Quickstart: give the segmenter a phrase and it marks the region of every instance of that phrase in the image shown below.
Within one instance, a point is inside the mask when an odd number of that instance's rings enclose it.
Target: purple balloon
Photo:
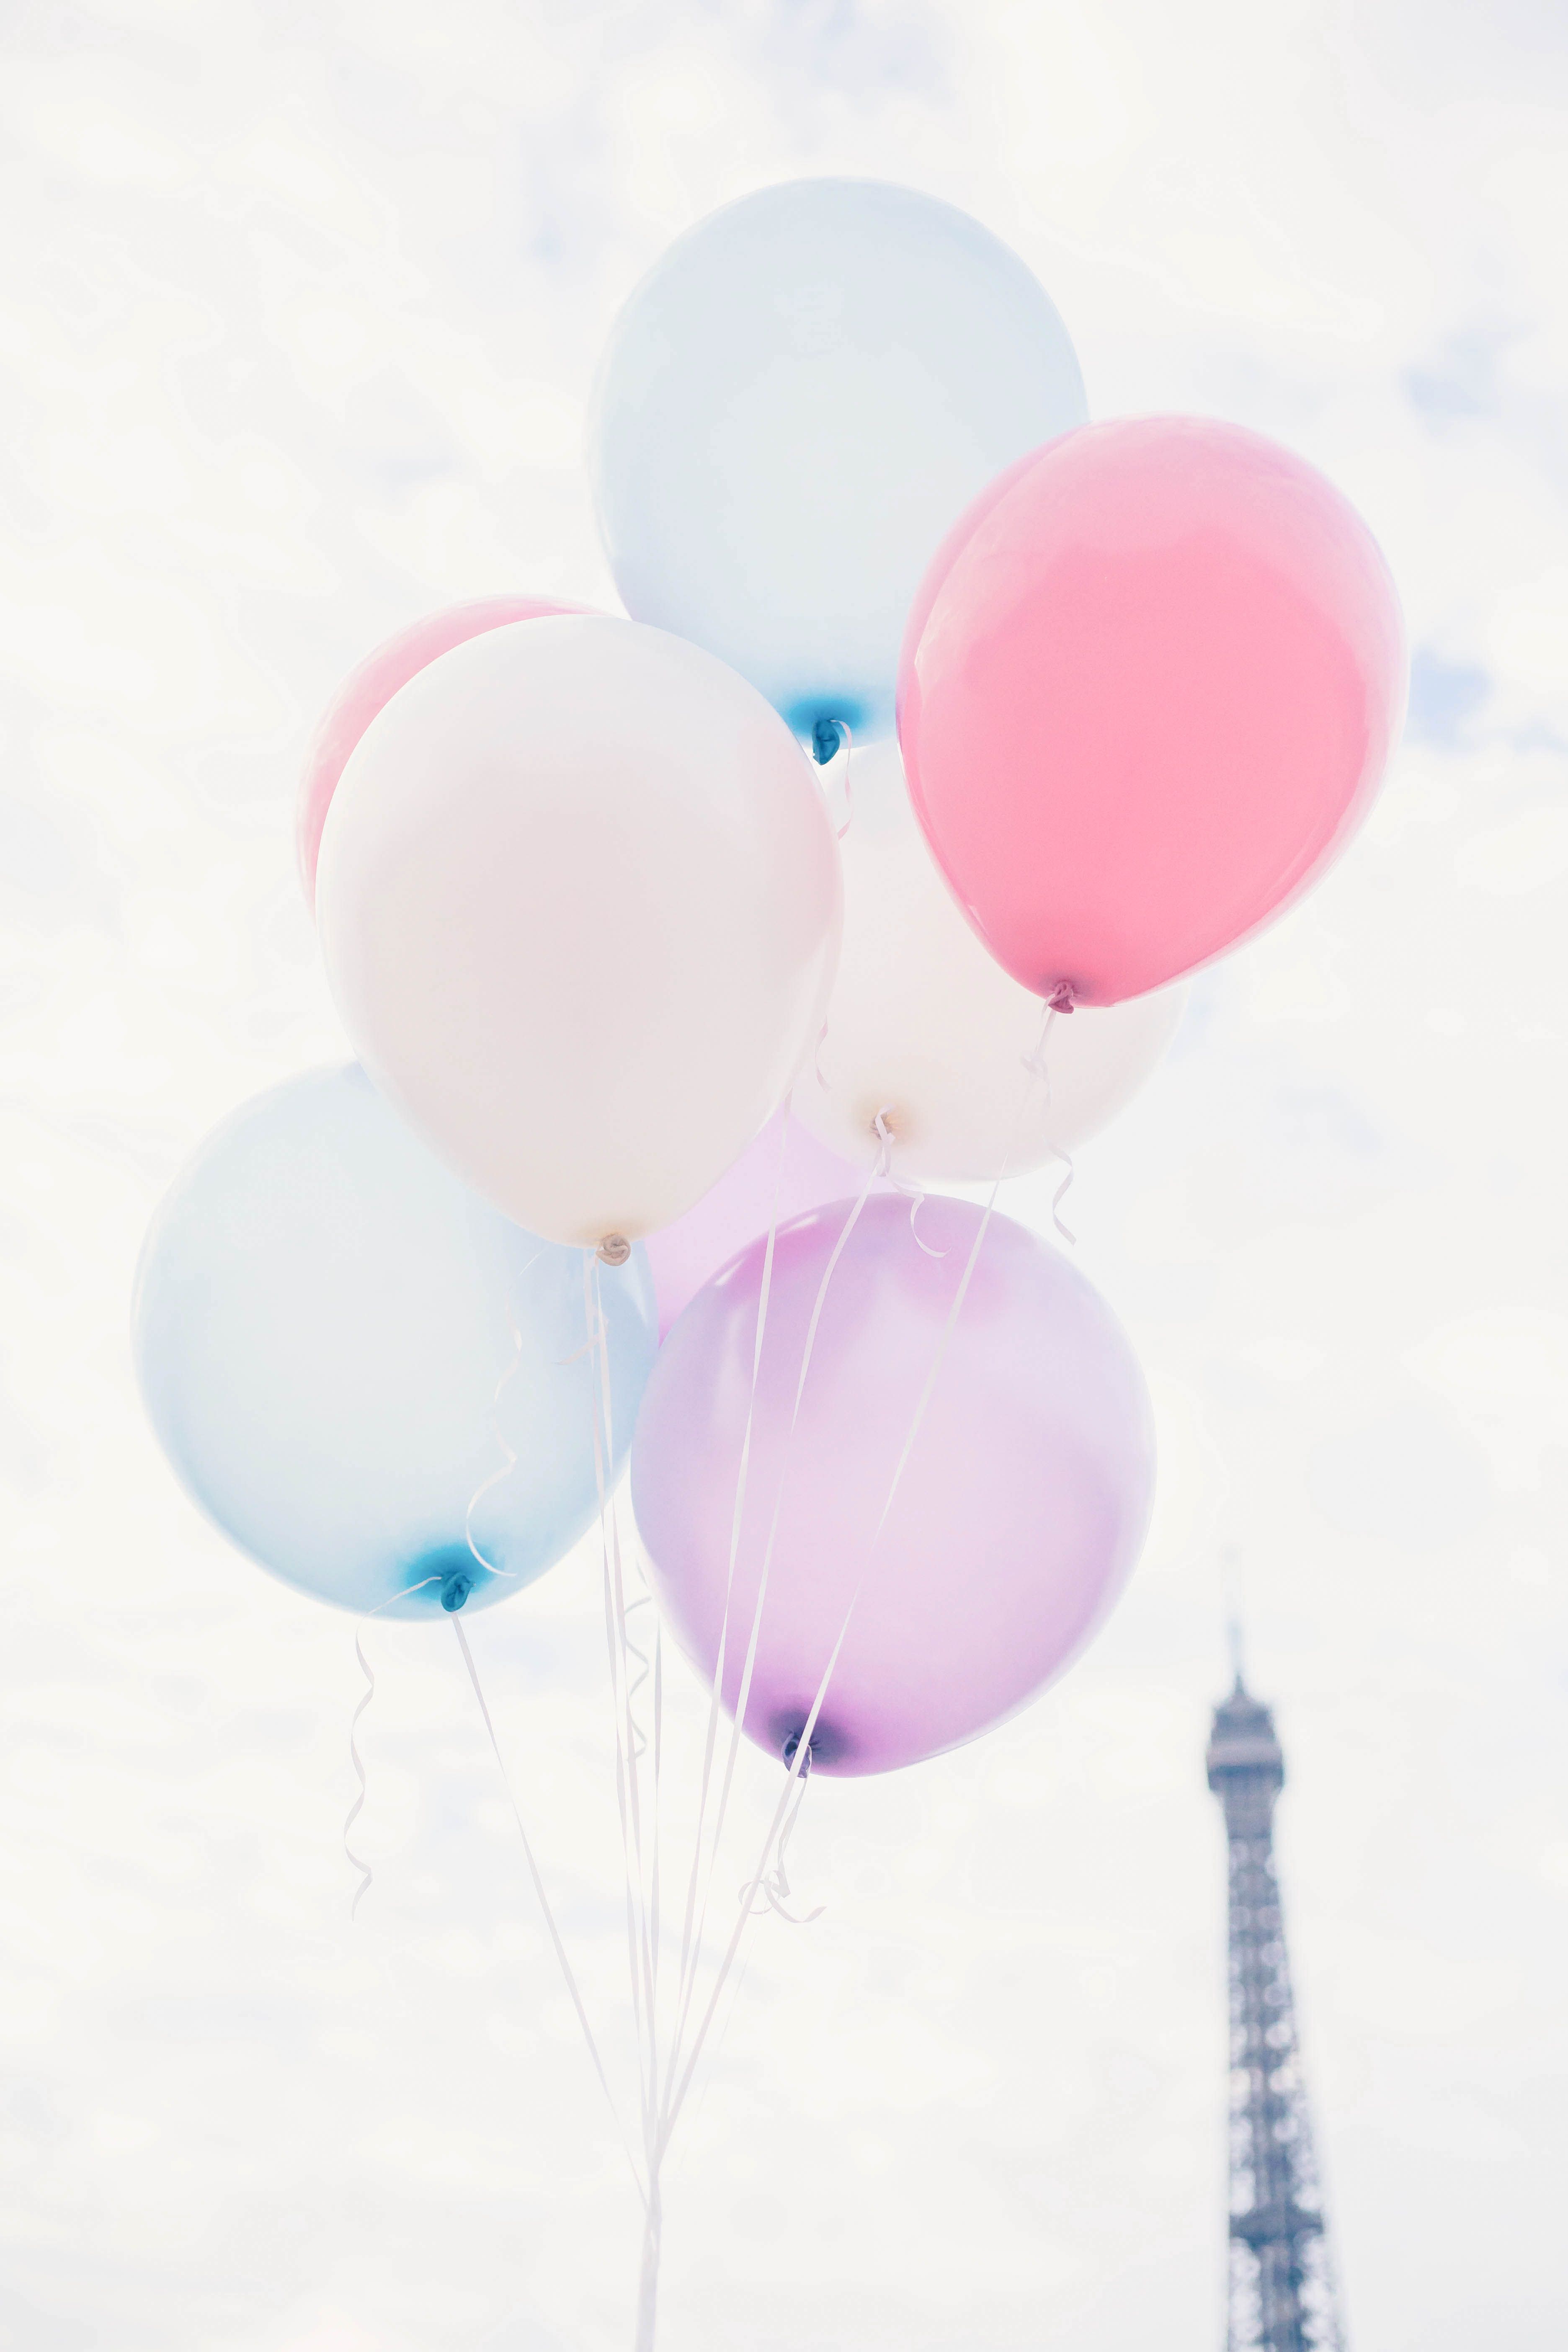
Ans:
[[[771,1527],[778,1513],[744,1731],[781,1758],[794,1753],[847,1615],[847,1632],[812,1736],[811,1769],[851,1776],[894,1769],[957,1746],[1016,1711],[1062,1669],[1103,1619],[1130,1573],[1146,1530],[1153,1481],[1153,1421],[1143,1377],[1121,1328],[1089,1282],[1054,1249],[1011,1220],[993,1214],[879,1538],[877,1528],[943,1338],[983,1214],[968,1202],[932,1198],[921,1211],[917,1241],[906,1202],[887,1195],[868,1201],[827,1285],[793,1438],[789,1434],[808,1325],[852,1203],[820,1208],[781,1229],[776,1243],[730,1616],[721,1696],[734,1713]],[[661,1349],[643,1404],[631,1457],[634,1507],[665,1617],[679,1644],[710,1681],[717,1659],[753,1359],[764,1244],[757,1240],[697,1294]]]
[[[646,1237],[645,1245],[655,1281],[661,1340],[699,1288],[746,1244],[765,1233],[775,1216],[780,1225],[806,1211],[860,1191],[862,1173],[816,1139],[799,1122],[776,1112],[750,1145],[701,1199],[677,1222]],[[891,1192],[890,1181],[872,1179],[873,1192]]]

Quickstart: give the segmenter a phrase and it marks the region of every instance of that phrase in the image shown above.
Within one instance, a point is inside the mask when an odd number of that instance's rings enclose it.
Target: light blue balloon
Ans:
[[[620,312],[598,375],[590,429],[590,458],[600,527],[617,586],[630,615],[695,640],[747,677],[824,758],[836,745],[838,721],[866,738],[890,730],[900,637],[915,590],[945,534],[984,487],[1016,458],[1086,419],[1079,364],[1056,308],[1022,261],[975,220],[941,201],[881,182],[817,179],[767,188],[710,215],[672,246]]]
[[[256,1097],[210,1136],[161,1203],[143,1246],[133,1309],[133,1344],[142,1395],[159,1440],[186,1490],[226,1535],[283,1580],[344,1608],[409,1617],[491,1603],[539,1577],[585,1531],[598,1509],[584,1253],[532,1236],[467,1191],[399,1121],[356,1067],[310,1073]],[[622,1268],[595,1270],[606,1323],[616,1469],[625,1458],[657,1346],[657,1307],[641,1248]]]

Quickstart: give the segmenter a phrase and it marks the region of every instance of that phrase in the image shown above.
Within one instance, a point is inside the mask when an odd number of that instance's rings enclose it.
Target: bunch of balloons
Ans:
[[[1249,431],[1196,417],[1088,422],[1079,363],[1054,305],[1018,258],[961,212],[903,188],[826,179],[765,189],[706,219],[670,249],[625,306],[602,362],[591,422],[593,492],[623,614],[506,595],[434,614],[378,647],[340,689],[306,756],[298,848],[331,989],[360,1066],[301,1076],[244,1108],[204,1146],[157,1213],[137,1283],[136,1353],[153,1424],[189,1492],[238,1546],[292,1584],[358,1612],[445,1613],[460,1618],[537,1578],[612,1504],[623,1463],[662,1620],[710,1685],[704,1808],[720,1709],[742,1731],[788,1768],[773,1838],[805,1772],[869,1774],[932,1756],[1002,1720],[1058,1673],[1105,1616],[1141,1548],[1152,1487],[1152,1414],[1139,1366],[1110,1308],[1058,1251],[1007,1218],[921,1188],[1026,1171],[1104,1125],[1154,1067],[1179,1018],[1185,975],[1251,935],[1314,882],[1364,815],[1399,726],[1405,663],[1396,597],[1367,529],[1319,473]],[[642,2075],[645,2252],[637,2343],[652,2344],[660,2165],[741,1928],[700,2010],[701,1914],[682,1954],[677,2017]],[[624,1819],[636,1826],[638,1748],[617,1536],[605,1543]],[[658,2008],[656,1960],[637,1998],[639,2023]]]
[[[755,1739],[827,1771],[876,1771],[966,1739],[1038,1690],[1103,1615],[1139,1549],[1152,1482],[1149,1408],[1137,1366],[1109,1309],[1054,1249],[992,1212],[898,1197],[927,1181],[998,1179],[1064,1153],[1115,1114],[1158,1061],[1180,1015],[1184,975],[1247,938],[1312,884],[1365,813],[1398,726],[1405,670],[1396,597],[1370,533],[1319,473],[1249,431],[1186,416],[1088,424],[1079,368],[1060,317],[1024,264],[972,218],[908,189],[827,178],[764,189],[699,224],[626,303],[602,362],[591,422],[593,492],[624,615],[504,595],[428,615],[375,650],[342,686],[309,749],[300,801],[299,853],[333,994],[362,1067],[302,1077],[247,1106],[207,1143],[161,1208],[138,1279],[137,1355],[153,1422],[177,1470],[226,1533],[275,1573],[353,1610],[454,1611],[502,1598],[563,1555],[632,1453],[634,1508],[667,1622]]]

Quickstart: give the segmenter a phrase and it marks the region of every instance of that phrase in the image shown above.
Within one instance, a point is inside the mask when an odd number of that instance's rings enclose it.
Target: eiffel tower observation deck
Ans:
[[[1345,2352],[1345,2336],[1332,2270],[1303,2077],[1272,1838],[1273,1810],[1284,1780],[1283,1757],[1269,1710],[1246,1691],[1238,1660],[1234,1691],[1215,1710],[1206,1758],[1208,1783],[1223,1803],[1227,1834],[1230,2061],[1227,2352]]]

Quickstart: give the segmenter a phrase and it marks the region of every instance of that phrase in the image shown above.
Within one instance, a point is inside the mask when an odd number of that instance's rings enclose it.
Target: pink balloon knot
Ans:
[[[1073,984],[1068,981],[1059,981],[1047,999],[1047,1006],[1053,1013],[1070,1013],[1074,1011],[1076,1001]]]

